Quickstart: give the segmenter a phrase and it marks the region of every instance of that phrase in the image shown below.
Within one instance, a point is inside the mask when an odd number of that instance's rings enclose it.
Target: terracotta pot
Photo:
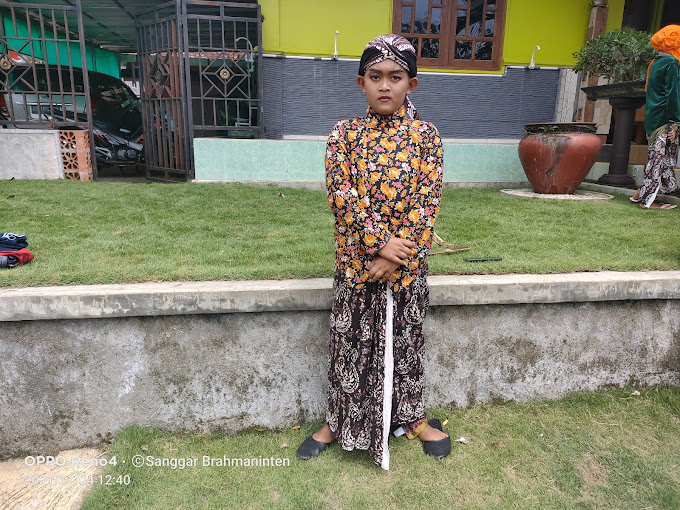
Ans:
[[[519,157],[525,173],[535,192],[549,194],[570,194],[579,186],[596,160],[602,145],[600,138],[595,133],[597,123],[534,123],[525,125],[526,134],[519,143]]]

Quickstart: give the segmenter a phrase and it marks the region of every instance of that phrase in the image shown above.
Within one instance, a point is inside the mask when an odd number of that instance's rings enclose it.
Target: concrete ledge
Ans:
[[[321,180],[308,181],[302,180],[293,180],[289,181],[277,180],[245,180],[223,179],[195,179],[191,182],[199,184],[220,183],[238,183],[250,185],[276,186],[280,187],[299,188],[313,190],[326,190],[326,183]]]
[[[319,310],[330,309],[332,280],[328,279],[309,279],[305,280],[222,281],[145,283],[137,284],[46,287],[0,290],[0,321],[103,318],[108,317],[136,317],[166,315],[188,315],[193,314],[309,310]]]
[[[433,276],[429,278],[430,286],[430,304],[436,306],[533,304],[538,303],[571,303],[575,302],[668,299],[680,299],[680,271],[652,271],[648,272],[597,272],[530,275],[526,274]]]
[[[178,315],[330,310],[332,297],[332,280],[324,278],[299,280],[229,281],[147,283],[136,284],[45,287],[0,290],[0,321],[13,321]],[[680,299],[680,271],[653,271],[649,272],[602,272],[530,275],[526,274],[488,275],[444,275],[430,276],[430,305],[435,306],[495,305],[517,304],[664,299]]]
[[[443,144],[459,144],[466,145],[481,144],[485,145],[489,144],[500,145],[513,145],[517,146],[520,140],[519,138],[496,139],[497,138],[441,138]],[[285,141],[320,141],[326,143],[328,139],[328,135],[302,135],[284,134],[281,138]]]
[[[195,179],[191,182],[199,184],[214,183],[239,183],[253,185],[265,185],[295,188],[301,188],[313,190],[326,190],[326,186],[325,182],[319,180],[315,181],[309,181],[253,180],[213,179]],[[443,182],[443,188],[448,189],[475,189],[498,188],[518,188],[530,186],[529,182],[525,180],[523,181],[447,181]]]

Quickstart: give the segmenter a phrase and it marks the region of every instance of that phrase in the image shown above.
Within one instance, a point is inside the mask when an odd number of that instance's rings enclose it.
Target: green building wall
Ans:
[[[324,157],[326,146],[326,141],[278,140],[245,140],[221,138],[198,138],[194,140],[195,162],[195,179],[199,182],[251,182],[260,181],[323,186],[325,179]],[[518,141],[481,143],[453,143],[444,141],[444,182],[449,183],[483,183],[500,186],[525,185],[527,180],[518,157]]]
[[[50,65],[60,62],[62,66],[68,65],[68,49],[70,45],[72,66],[83,67],[79,44],[62,41],[55,42],[51,41],[46,42],[44,50],[37,41],[33,42],[33,57],[46,60]],[[86,43],[86,59],[87,69],[120,78],[119,54]],[[27,24],[21,20],[17,20],[16,32],[12,20],[0,9],[0,19],[6,36],[13,47],[19,49],[26,43],[29,34]],[[40,38],[40,30],[32,25],[31,30],[33,37]],[[31,49],[27,45],[19,52],[26,55],[31,55]]]

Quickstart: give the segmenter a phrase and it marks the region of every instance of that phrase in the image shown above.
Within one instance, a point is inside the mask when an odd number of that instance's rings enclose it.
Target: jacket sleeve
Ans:
[[[408,214],[404,215],[400,232],[400,236],[412,240],[416,243],[417,254],[412,264],[413,268],[422,263],[427,256],[431,245],[435,222],[440,206],[443,175],[443,147],[438,131],[434,126],[430,124],[430,129],[423,137],[423,147],[420,167]]]
[[[341,121],[335,125],[329,136],[325,158],[327,193],[331,210],[336,219],[336,225],[339,234],[350,234],[364,248],[366,253],[371,255],[384,246],[391,237],[388,227],[382,222],[378,213],[371,210],[370,200],[363,186],[357,183],[350,166],[352,161],[349,156],[346,125]]]

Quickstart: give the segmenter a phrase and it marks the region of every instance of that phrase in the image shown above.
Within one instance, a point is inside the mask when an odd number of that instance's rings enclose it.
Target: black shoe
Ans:
[[[428,419],[428,424],[432,427],[443,432],[443,427],[442,423],[439,419],[435,418],[431,418],[433,419]]]
[[[326,443],[315,440],[312,436],[308,436],[300,446],[297,451],[297,457],[302,460],[308,460],[312,458],[316,457],[333,443]]]
[[[449,455],[451,451],[451,443],[450,436],[436,441],[422,441],[424,452],[438,459],[442,459]],[[428,419],[428,424],[432,427],[441,431],[443,431],[443,427],[441,421],[438,419],[434,418],[432,419]]]

